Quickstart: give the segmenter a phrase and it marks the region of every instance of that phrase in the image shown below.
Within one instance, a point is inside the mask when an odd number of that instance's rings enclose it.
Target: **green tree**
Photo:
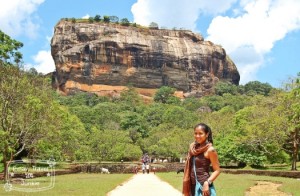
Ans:
[[[84,125],[86,130],[90,132],[93,126],[97,126],[95,127],[102,126],[97,124],[97,117],[94,113],[95,109],[94,111],[93,108],[87,106],[83,106],[79,105],[74,107],[69,108],[70,112],[78,117]]]
[[[105,23],[109,23],[110,21],[110,17],[105,15],[104,17],[103,15],[103,20]]]
[[[185,99],[184,99],[182,103],[182,106],[186,109],[190,111],[197,111],[197,109],[198,109],[203,105],[200,101],[200,99],[192,97],[190,97]]]
[[[70,107],[82,105],[85,106],[92,107],[98,104],[99,103],[105,102],[109,102],[109,98],[99,96],[93,93],[86,93],[80,92],[73,95],[66,96],[56,95],[56,98],[59,103]]]
[[[39,74],[37,70],[36,69],[32,67],[32,68],[29,69],[27,73],[32,74],[30,75],[37,76]]]
[[[155,94],[154,99],[155,102],[167,103],[170,98],[175,96],[174,95],[174,94],[176,90],[177,89],[166,86],[161,86],[163,87],[159,88]]]
[[[149,28],[158,29],[159,28],[157,23],[153,22],[151,22],[149,26]]]
[[[203,106],[207,106],[213,110],[213,111],[217,111],[226,106],[224,102],[224,98],[221,96],[214,95],[212,96],[203,97],[201,100]]]
[[[256,98],[255,105],[247,107],[237,112],[235,116],[235,127],[237,138],[236,138],[238,150],[236,157],[245,162],[249,164],[256,165],[262,165],[264,161],[273,162],[275,158],[276,160],[280,160],[279,155],[283,155],[280,153],[283,149],[283,145],[287,137],[287,133],[285,128],[285,120],[282,114],[278,113],[278,106],[279,102],[272,97],[266,97],[258,96],[254,98]],[[284,162],[285,160],[281,160]]]
[[[46,136],[48,131],[52,131],[53,126],[57,119],[52,118],[51,115],[53,112],[52,102],[53,102],[48,82],[42,78],[28,76],[26,72],[20,71],[18,67],[12,66],[5,66],[1,65],[0,70],[0,114],[1,112],[0,121],[0,140],[3,141],[0,145],[0,150],[3,156],[3,161],[5,172],[7,168],[6,161],[11,161],[26,149],[30,148],[37,144],[38,140]]]
[[[112,161],[117,161],[124,160],[129,161],[138,160],[140,156],[142,153],[141,149],[137,146],[133,144],[129,136],[129,133],[124,131],[107,131],[109,130],[100,131],[96,129],[93,129],[89,137],[90,144],[93,157],[94,160],[103,161],[103,160]]]
[[[11,37],[0,30],[0,68],[3,66],[12,65],[16,64],[18,66],[22,59],[22,54],[17,50],[23,47],[23,43],[22,43],[11,38]]]
[[[94,18],[95,21],[97,22],[101,21],[101,16],[100,15],[96,15]]]
[[[122,18],[120,22],[121,22],[121,25],[125,26],[129,26],[130,24],[129,20],[126,18]]]
[[[300,133],[300,98],[300,73],[298,73],[297,77],[293,79],[292,80],[289,84],[289,92],[287,93],[283,99],[282,103],[281,111],[287,118],[287,128],[289,132],[288,137],[288,144],[286,145],[287,149],[287,150],[291,149],[292,165],[291,170],[297,170],[297,162],[299,159],[298,155],[299,155]]]
[[[95,122],[94,126],[98,128],[100,130],[120,130],[120,116],[121,108],[119,104],[108,102],[104,102],[106,103],[100,103],[94,107],[93,108],[92,115],[96,116],[95,117]]]
[[[134,87],[130,86],[128,86],[127,89],[123,90],[120,95],[120,99],[119,100],[122,106],[123,110],[130,110],[135,111],[137,106],[138,106],[142,104],[142,99],[141,97],[135,89]]]
[[[256,94],[261,95],[268,96],[271,90],[272,90],[272,86],[270,84],[266,83],[262,83],[258,81],[251,81],[246,84],[245,85],[245,93],[250,95],[251,94]]]
[[[164,113],[162,117],[164,123],[172,123],[178,127],[181,128],[190,128],[197,123],[197,115],[194,113],[184,109],[183,107],[177,106],[168,106],[170,107],[166,108]]]
[[[70,160],[72,161],[76,159],[76,153],[78,149],[81,149],[84,144],[84,142],[87,138],[87,133],[85,130],[83,125],[77,116],[70,114],[67,108],[61,106],[57,104],[53,104],[54,112],[51,114],[53,119],[57,119],[54,121],[56,122],[50,130],[52,131],[47,132],[47,136],[40,139],[29,151],[35,154],[30,154],[31,157],[35,159],[46,159],[52,156],[56,160]]]
[[[121,113],[121,120],[120,125],[122,129],[127,130],[133,130],[140,134],[141,137],[144,138],[148,136],[148,130],[146,126],[146,122],[145,122],[143,117],[139,114],[135,112],[129,111],[123,111],[125,112]],[[136,140],[133,141],[136,142]],[[135,137],[136,139],[136,136]]]
[[[228,83],[220,82],[219,81],[215,87],[215,94],[218,95],[222,96],[223,94],[228,93],[233,95],[237,95],[238,93],[238,87],[235,85]]]
[[[109,16],[110,21],[114,23],[118,23],[119,22],[119,18],[116,16]]]
[[[90,22],[88,23],[93,23],[94,22],[94,18],[93,17],[89,17],[88,21]]]
[[[147,107],[143,111],[142,115],[145,120],[149,125],[149,127],[156,127],[162,123],[163,122],[162,118],[166,108],[164,104],[158,103],[153,103]]]
[[[185,157],[186,156],[189,145],[193,140],[193,131],[190,129],[182,129],[173,124],[168,123],[162,124],[157,127],[152,129],[149,138],[144,139],[144,150],[157,157],[172,157],[172,158],[177,160],[181,157]]]

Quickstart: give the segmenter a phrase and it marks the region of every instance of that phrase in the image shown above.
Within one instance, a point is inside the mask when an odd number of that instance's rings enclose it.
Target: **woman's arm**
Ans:
[[[208,150],[208,157],[210,160],[213,168],[213,172],[209,178],[210,181],[212,182],[217,178],[221,171],[220,170],[220,166],[218,158],[218,155],[216,151],[213,147],[210,147]]]
[[[209,188],[209,182],[211,183],[217,178],[220,173],[220,166],[217,153],[215,149],[211,146],[208,150],[206,155],[204,156],[209,159],[210,159],[212,166],[214,171],[213,172],[210,176],[207,181],[204,182],[203,187],[203,192],[202,192],[204,196],[208,196],[210,195]]]

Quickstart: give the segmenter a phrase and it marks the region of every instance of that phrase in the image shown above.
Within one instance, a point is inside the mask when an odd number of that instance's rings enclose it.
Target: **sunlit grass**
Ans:
[[[278,189],[286,193],[290,193],[294,196],[300,196],[300,180],[291,178],[276,177],[264,176],[258,176],[247,174],[241,174],[237,175],[221,173],[217,180],[214,182],[217,191],[218,196],[241,196],[245,195],[245,193],[250,187],[255,185],[256,181],[264,181],[277,182],[282,183],[282,186]],[[175,172],[171,172],[167,173],[156,173],[162,180],[166,181],[174,187],[180,191],[182,191],[182,186],[183,174],[178,174]]]
[[[120,184],[124,182],[130,178],[133,174],[71,174],[69,175],[63,175],[55,177],[55,184],[54,188],[45,191],[35,192],[29,192],[31,193],[13,191],[9,192],[6,192],[3,187],[3,184],[0,184],[0,195],[11,195],[15,196],[36,195],[43,196],[43,195],[47,196],[49,195],[53,196],[57,195],[61,196],[78,195],[86,195],[105,196],[108,192],[112,190]]]
[[[50,190],[32,193],[18,192],[14,191],[6,193],[3,187],[4,184],[0,184],[0,195],[43,195],[90,195],[105,196],[110,191],[130,178],[133,174],[111,174],[107,175],[103,174],[84,174],[75,174],[56,176],[55,181],[55,187]],[[256,181],[267,181],[279,183],[283,185],[278,189],[284,192],[292,194],[294,196],[300,196],[300,180],[296,179],[279,177],[262,176],[258,176],[247,174],[229,174],[221,173],[217,180],[214,182],[217,190],[218,196],[243,196],[248,189],[256,184]],[[167,182],[180,191],[182,190],[183,173],[178,174],[175,172],[168,172],[166,173],[157,173],[158,177]]]

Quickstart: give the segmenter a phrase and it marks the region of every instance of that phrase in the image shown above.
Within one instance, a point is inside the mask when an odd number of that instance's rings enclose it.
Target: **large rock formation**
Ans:
[[[185,96],[202,96],[211,93],[215,84],[220,80],[238,84],[240,79],[239,74],[235,65],[226,54],[225,50],[220,46],[204,40],[202,36],[187,30],[166,30],[152,29],[140,27],[127,27],[116,24],[76,22],[61,20],[55,27],[54,35],[51,42],[51,52],[55,62],[56,70],[54,77],[54,84],[56,88],[68,94],[74,91],[88,91],[100,94],[111,92],[119,91],[129,84],[140,89],[156,89],[164,85],[171,86],[184,93]]]

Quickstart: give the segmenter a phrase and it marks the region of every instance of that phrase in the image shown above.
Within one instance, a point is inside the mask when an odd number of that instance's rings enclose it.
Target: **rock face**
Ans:
[[[195,96],[199,97],[211,93],[216,82],[220,81],[228,81],[234,84],[238,84],[240,77],[235,65],[226,54],[225,50],[220,46],[204,40],[202,36],[187,30],[166,30],[152,29],[140,27],[127,27],[116,24],[76,22],[61,20],[55,27],[54,35],[51,42],[51,51],[56,67],[56,71],[53,77],[53,85],[58,89],[68,94],[74,91],[87,91],[99,94],[106,94],[102,92],[117,91],[122,90],[125,86],[130,85],[142,89],[156,89],[162,86],[171,86],[184,93],[185,96]]]

